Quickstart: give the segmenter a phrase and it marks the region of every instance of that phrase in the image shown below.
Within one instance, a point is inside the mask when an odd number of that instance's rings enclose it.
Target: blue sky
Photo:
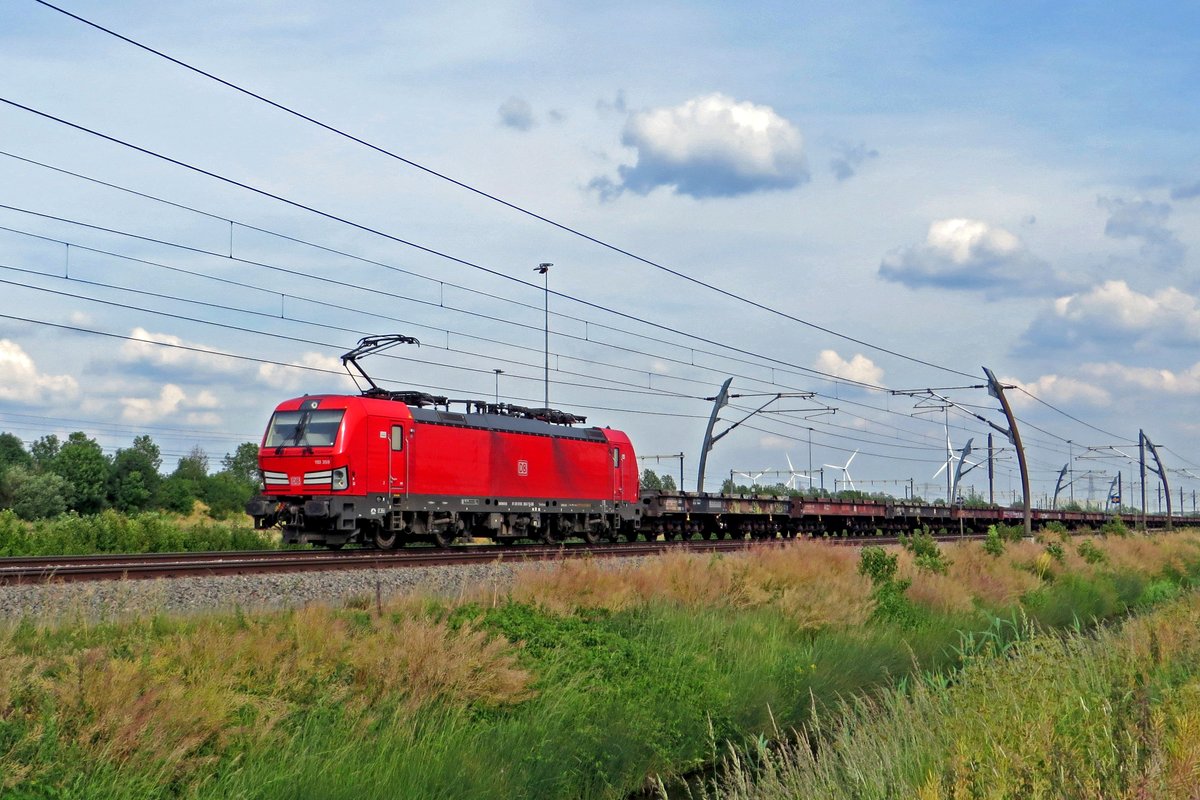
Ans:
[[[711,394],[730,374],[738,392],[814,391],[837,414],[759,416],[714,448],[708,475],[807,467],[810,429],[814,465],[846,463],[860,486],[899,493],[910,478],[930,498],[946,491],[933,474],[946,459],[944,415],[919,413],[911,399],[853,385],[855,380],[890,389],[967,386],[986,364],[1012,384],[1034,467],[1034,499],[1050,491],[1064,462],[1081,476],[1074,489],[1098,497],[1127,460],[1075,458],[1089,447],[1135,448],[1139,427],[1165,446],[1172,486],[1200,490],[1200,431],[1193,412],[1200,389],[1200,187],[1199,9],[1193,4],[934,3],[536,4],[65,2],[64,8],[487,192],[673,270],[873,346],[857,343],[752,307],[575,236],[295,119],[28,0],[0,10],[0,96],[387,234],[381,237],[97,139],[4,104],[0,119],[0,204],[74,222],[0,208],[0,295],[7,319],[0,319],[0,427],[26,437],[85,428],[112,449],[147,431],[175,458],[197,442],[216,458],[259,432],[276,401],[301,393],[346,389],[336,358],[365,333],[410,332],[426,344],[374,365],[382,377],[464,398],[494,395],[515,403],[541,404],[542,288],[532,267],[551,261],[551,403],[629,432],[642,454],[686,452],[689,489]],[[949,434],[955,447],[987,435],[972,411],[999,420],[984,391],[952,389]],[[11,158],[31,159],[206,212],[207,217]],[[1013,455],[1001,452],[996,487],[1004,494],[1016,485]],[[396,242],[397,238],[455,257],[491,273]],[[985,492],[981,468],[965,482]]]

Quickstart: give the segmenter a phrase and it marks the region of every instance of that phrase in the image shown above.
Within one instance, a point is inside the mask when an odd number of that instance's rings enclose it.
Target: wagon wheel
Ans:
[[[374,546],[381,550],[388,550],[393,549],[397,546],[398,540],[398,535],[396,531],[387,529],[381,524],[375,526],[374,530],[373,539]]]
[[[432,540],[435,545],[440,548],[448,548],[452,543],[456,537],[448,526],[435,528],[432,533]]]

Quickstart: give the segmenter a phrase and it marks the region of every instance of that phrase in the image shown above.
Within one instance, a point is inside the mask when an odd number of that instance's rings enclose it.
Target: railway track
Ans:
[[[786,546],[790,540],[726,539],[621,543],[592,546],[585,544],[502,546],[484,545],[447,548],[414,547],[391,551],[363,550],[232,551],[192,553],[112,554],[0,558],[0,586],[47,583],[243,575],[298,572],[465,565],[477,563],[516,562],[584,557],[630,557],[682,551],[705,552],[740,551],[756,546]],[[896,537],[848,537],[823,540],[836,545],[895,544]],[[938,541],[953,541],[982,536],[938,536]]]

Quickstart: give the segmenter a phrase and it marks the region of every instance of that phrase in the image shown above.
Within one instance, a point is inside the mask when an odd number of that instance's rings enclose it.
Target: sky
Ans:
[[[166,470],[197,444],[216,462],[242,442],[258,439],[277,402],[303,394],[355,391],[338,358],[366,334],[403,333],[422,340],[362,362],[380,384],[466,398],[560,408],[629,433],[645,467],[678,475],[682,452],[684,489],[695,489],[699,452],[716,390],[730,377],[735,398],[720,413],[705,489],[730,476],[838,487],[944,499],[947,452],[971,443],[959,492],[987,495],[986,436],[1006,420],[983,387],[985,365],[1005,383],[1029,457],[1034,504],[1047,504],[1066,465],[1060,500],[1103,500],[1118,471],[1129,503],[1140,431],[1159,446],[1174,500],[1190,511],[1200,490],[1200,138],[1200,7],[1192,3],[629,3],[137,2],[61,1],[59,8],[259,96],[252,97],[34,0],[8,0],[0,10],[0,428],[26,440],[83,429],[111,452],[148,433],[162,446]],[[994,434],[994,493],[1007,504],[1021,486],[1011,443]],[[548,306],[550,385],[543,381]]]

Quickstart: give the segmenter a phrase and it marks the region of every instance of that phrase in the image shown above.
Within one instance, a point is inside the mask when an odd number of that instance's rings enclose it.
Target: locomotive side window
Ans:
[[[619,449],[614,447],[611,451],[612,455],[613,468],[618,468],[620,464],[620,456]]]
[[[391,428],[391,447],[392,451],[403,451],[403,425],[398,425]]]
[[[332,446],[335,441],[345,412],[344,409],[306,409],[295,411],[278,411],[273,416],[264,443],[264,447],[307,447]]]

